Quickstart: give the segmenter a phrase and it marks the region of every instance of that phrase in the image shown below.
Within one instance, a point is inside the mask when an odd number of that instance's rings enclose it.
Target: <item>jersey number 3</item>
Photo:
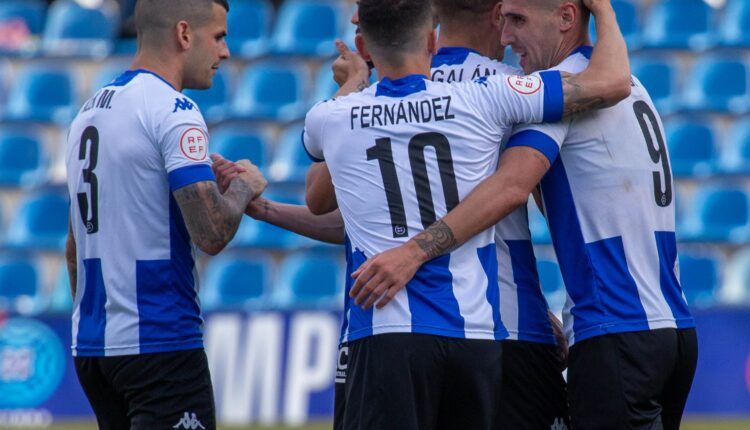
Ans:
[[[88,167],[83,170],[83,181],[89,185],[91,194],[83,193],[77,193],[79,210],[82,222],[86,228],[87,234],[92,234],[97,233],[99,228],[98,217],[98,181],[93,169],[96,168],[98,156],[99,136],[97,128],[90,126],[84,130],[81,139],[79,153],[79,160],[85,160],[88,151]]]
[[[446,206],[448,212],[458,205],[459,201],[458,189],[453,164],[451,150],[448,140],[444,135],[432,132],[415,135],[410,141],[408,148],[410,165],[416,190],[422,224],[425,229],[436,221],[436,216],[424,152],[426,147],[432,147],[436,155]],[[408,230],[405,209],[392,152],[391,138],[376,139],[376,146],[367,149],[367,160],[378,160],[388,203],[393,233],[393,238],[408,237]]]

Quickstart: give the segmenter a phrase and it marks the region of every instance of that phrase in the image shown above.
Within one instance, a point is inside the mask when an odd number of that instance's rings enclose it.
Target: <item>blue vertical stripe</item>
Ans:
[[[345,234],[344,241],[346,263],[345,286],[345,294],[343,298],[344,304],[344,309],[343,318],[340,336],[340,343],[343,343],[349,326],[348,315],[350,308],[349,294],[354,282],[351,276],[353,272],[353,263],[351,243],[347,234]]]
[[[406,286],[411,314],[412,332],[417,333],[440,335],[456,337],[465,337],[465,322],[460,313],[458,302],[453,291],[453,277],[449,267],[450,263],[450,253],[434,259],[423,265],[417,272],[414,277]]]
[[[500,307],[500,292],[498,282],[498,269],[496,245],[494,243],[485,247],[477,249],[478,257],[488,281],[486,295],[487,300],[491,307],[494,326],[495,339],[500,340],[506,338],[508,334],[506,329],[502,322]]]
[[[541,289],[538,276],[535,257],[531,240],[506,240],[510,256],[514,282],[516,286],[518,301],[518,336],[520,340],[552,344],[556,344],[548,313],[548,305]]]
[[[348,282],[346,294],[349,312],[349,331],[348,340],[350,341],[369,336],[373,334],[373,307],[365,311],[359,306],[353,304],[353,299],[348,298],[349,292],[354,282]],[[356,271],[367,259],[364,253],[358,249],[351,253],[351,272]]]
[[[102,271],[101,259],[84,259],[84,290],[79,309],[80,313],[76,343],[77,343],[76,351],[78,356],[99,356],[104,355],[106,319],[106,291]]]
[[[564,104],[564,95],[562,85],[562,78],[559,71],[546,71],[538,73],[544,83],[544,95],[543,118],[543,122],[555,122],[559,121],[563,118]]]
[[[676,239],[675,232],[657,231],[655,235],[659,257],[660,277],[661,290],[669,306],[676,321],[678,328],[691,328],[696,326],[683,295],[682,289],[675,273],[675,266],[677,258]]]

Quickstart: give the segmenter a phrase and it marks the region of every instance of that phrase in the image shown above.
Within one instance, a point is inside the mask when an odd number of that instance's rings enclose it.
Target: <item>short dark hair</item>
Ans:
[[[150,34],[157,33],[171,29],[180,21],[185,20],[193,26],[199,27],[210,21],[212,17],[212,4],[218,4],[229,12],[228,0],[137,0],[135,12],[135,21],[137,33],[139,38],[145,37]]]
[[[419,32],[428,24],[435,26],[435,18],[431,0],[359,0],[359,14],[360,28],[363,36],[371,45],[370,50],[377,50],[379,54],[385,56],[392,61],[399,62],[405,53],[415,50],[419,45]]]
[[[433,0],[436,11],[440,19],[460,18],[479,15],[486,13],[492,10],[495,5],[502,0]]]

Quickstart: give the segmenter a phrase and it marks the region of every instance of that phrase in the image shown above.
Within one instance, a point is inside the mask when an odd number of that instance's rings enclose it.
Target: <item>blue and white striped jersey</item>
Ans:
[[[395,80],[384,79],[364,91],[317,104],[307,115],[303,143],[311,158],[328,163],[351,249],[349,271],[355,270],[369,257],[402,244],[445,215],[483,180],[495,171],[502,139],[518,123],[560,119],[563,107],[561,79],[558,72],[547,72],[533,76],[492,76],[457,84],[431,82],[426,76],[414,75]],[[508,333],[501,323],[496,253],[492,229],[488,229],[451,253],[433,260],[422,267],[411,282],[384,308],[365,311],[347,299],[343,342],[383,333],[410,332],[462,338],[503,339]]]
[[[561,123],[517,127],[507,146],[530,145],[539,148],[554,162],[541,183],[544,204],[552,239],[568,294],[563,316],[566,333],[571,343],[604,334],[664,328],[686,328],[695,326],[679,283],[675,234],[675,210],[672,177],[662,123],[645,88],[634,76],[631,96],[613,107],[581,115]],[[581,47],[554,69],[576,73],[586,68],[592,48]]]
[[[198,299],[193,246],[172,191],[193,183],[215,179],[209,166],[207,127],[196,105],[160,77],[146,70],[128,71],[99,91],[84,105],[70,127],[66,151],[66,160],[73,232],[77,247],[78,279],[74,304],[72,348],[76,356],[114,356],[202,348],[202,321]]]
[[[547,312],[548,306],[540,287],[535,258],[529,229],[527,207],[522,207],[514,211],[495,226],[495,242],[497,250],[498,272],[498,282],[500,290],[500,304],[502,321],[509,334],[509,339],[551,344],[555,343],[552,329]],[[524,73],[520,70],[489,58],[467,48],[452,47],[440,49],[433,58],[432,69],[432,81],[459,82],[497,74],[505,74],[516,75]]]

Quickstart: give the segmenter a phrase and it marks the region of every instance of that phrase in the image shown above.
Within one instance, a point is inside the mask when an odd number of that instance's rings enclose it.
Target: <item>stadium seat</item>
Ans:
[[[750,305],[750,248],[746,248],[735,255],[727,266],[725,273],[725,281],[721,283],[721,286],[717,294],[718,301],[724,304],[739,305]]]
[[[277,182],[291,182],[304,183],[306,173],[311,163],[312,162],[302,146],[301,136],[303,125],[299,124],[288,127],[281,137],[276,149],[274,160],[268,170],[270,179]]]
[[[100,89],[113,82],[118,77],[131,67],[128,61],[119,61],[115,60],[107,63],[98,70],[95,75],[90,88],[86,94],[87,97],[90,97]]]
[[[546,220],[536,206],[535,202],[530,198],[528,205],[529,226],[532,240],[534,244],[551,244],[551,237]]]
[[[47,5],[45,1],[37,0],[5,0],[0,3],[0,25],[15,20],[21,20],[31,34],[39,34],[43,30],[46,10]]]
[[[227,110],[229,102],[229,96],[232,79],[231,75],[227,67],[222,67],[214,76],[211,88],[204,90],[186,90],[184,93],[196,103],[208,123],[214,123],[224,120],[227,116]]]
[[[684,252],[679,254],[680,283],[688,303],[692,307],[707,307],[713,305],[716,300],[716,291],[719,284],[720,263],[715,255],[707,254],[693,254]]]
[[[750,93],[748,89],[748,68],[743,62],[727,57],[710,57],[700,59],[690,74],[688,79],[683,102],[683,107],[687,110],[705,112],[721,112],[739,114],[750,111]]]
[[[734,243],[744,243],[748,241],[749,208],[748,196],[743,188],[728,186],[707,186],[698,190],[694,199],[691,212],[686,218],[681,228],[677,230],[678,236],[681,240],[690,241],[723,242]]]
[[[630,50],[638,49],[641,45],[640,27],[638,11],[638,7],[632,0],[613,0],[612,5],[617,17],[618,24]],[[590,34],[593,42],[596,42],[595,25],[594,19],[591,19],[590,26]]]
[[[230,160],[236,161],[242,159],[247,159],[257,166],[262,169],[267,165],[269,157],[269,139],[266,133],[260,130],[246,127],[233,126],[221,128],[213,132],[211,138],[211,152],[220,154]]]
[[[562,309],[564,305],[566,297],[566,291],[560,269],[558,263],[552,258],[540,257],[537,261],[537,268],[541,287],[550,308],[554,311]]]
[[[282,121],[283,122],[292,121],[303,117],[307,106],[307,84],[308,78],[305,70],[300,66],[296,66],[289,63],[267,62],[250,65],[241,76],[239,87],[235,94],[232,106],[233,115],[238,118]]]
[[[8,246],[35,249],[39,249],[55,251],[63,249],[67,233],[69,208],[68,199],[65,195],[52,192],[42,192],[28,196],[21,204],[9,228],[7,242]]]
[[[722,170],[727,173],[750,175],[750,121],[746,121],[737,120],[727,141],[727,146],[722,155]]]
[[[35,314],[44,310],[44,301],[40,293],[41,291],[40,278],[35,265],[32,261],[18,257],[2,257],[0,260],[0,309],[13,310],[22,314]]]
[[[55,122],[67,125],[74,115],[75,96],[73,78],[67,70],[51,66],[38,66],[25,69],[13,85],[9,97],[5,118],[9,120],[22,121],[32,121]]]
[[[750,1],[746,0],[730,0],[726,8],[722,22],[718,27],[722,45],[730,47],[750,47],[750,34],[747,29],[750,29]]]
[[[282,3],[274,31],[273,44],[273,49],[276,54],[288,54],[326,57],[335,55],[336,51],[334,41],[340,36],[344,21],[344,13],[338,3],[330,0],[288,0]]]
[[[23,185],[35,185],[41,182],[44,178],[43,148],[38,136],[31,132],[21,129],[0,129],[0,187],[8,186],[15,187]]]
[[[710,175],[716,171],[717,158],[718,158],[713,129],[710,124],[701,121],[685,120],[681,120],[665,124],[667,142],[669,150],[669,157],[674,177],[704,177]]]
[[[344,301],[344,280],[345,274],[343,268],[344,257],[334,254],[315,252],[297,253],[287,256],[282,263],[279,270],[278,288],[275,295],[275,304],[282,308],[309,308],[340,309]]]
[[[206,268],[201,294],[201,301],[205,310],[251,310],[261,308],[268,305],[272,283],[273,263],[269,256],[260,253],[245,255],[224,255],[211,260]]]
[[[228,16],[229,35],[226,40],[232,54],[244,58],[256,58],[268,53],[270,44],[270,29],[273,16],[273,8],[267,0],[236,0],[231,3],[231,12]]]
[[[58,0],[50,7],[43,37],[43,50],[47,55],[62,56],[83,56],[104,57],[110,54],[113,48],[113,43],[118,31],[120,18],[118,5],[110,0],[105,0],[97,7],[86,7],[73,0]]]
[[[312,241],[270,224],[263,222],[254,220],[249,217],[243,217],[237,233],[231,244],[233,247],[252,248],[275,249],[292,249],[300,247],[304,245],[309,245]],[[272,189],[263,194],[268,199],[290,204],[302,204],[303,198],[302,194],[290,194],[274,193]]]
[[[633,59],[631,66],[632,72],[647,90],[658,111],[663,114],[671,113],[677,110],[679,101],[676,96],[678,88],[677,84],[678,80],[678,70],[671,60],[655,58],[651,56],[646,57],[642,56],[637,58]]]
[[[646,19],[643,34],[644,47],[666,49],[685,49],[702,50],[711,46],[711,35],[710,30],[712,15],[710,7],[702,0],[662,0],[653,5]]]
[[[332,62],[325,62],[320,68],[317,73],[314,85],[313,93],[309,103],[310,107],[311,106],[321,101],[330,99],[338,91],[339,87],[333,78],[332,71]]]

